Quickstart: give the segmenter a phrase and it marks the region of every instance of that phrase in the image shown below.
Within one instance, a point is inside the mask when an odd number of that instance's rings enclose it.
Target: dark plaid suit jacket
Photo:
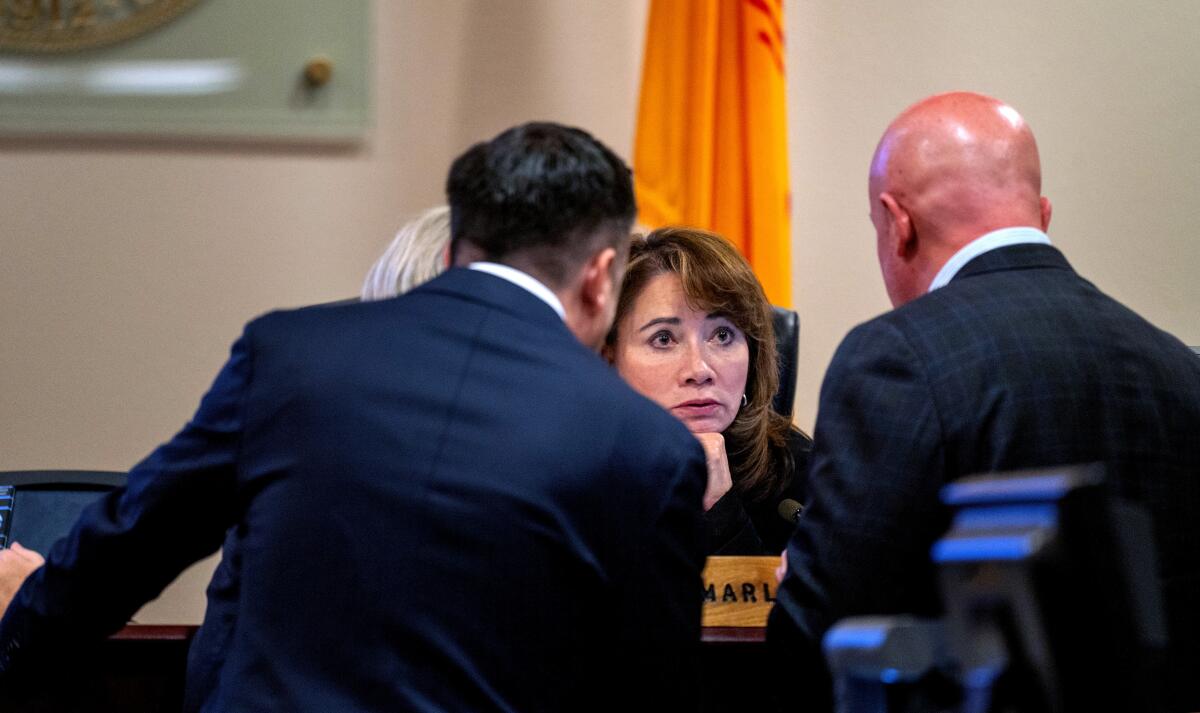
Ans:
[[[1120,493],[1147,505],[1153,517],[1172,644],[1171,659],[1177,708],[1200,709],[1200,449],[1200,359],[1175,338],[1159,330],[1076,274],[1059,251],[1047,245],[1019,245],[990,251],[970,261],[947,286],[853,329],[837,350],[822,386],[809,484],[810,503],[788,548],[790,569],[770,621],[770,640],[778,655],[796,663],[798,654],[818,670],[817,687],[827,689],[817,647],[826,630],[841,617],[861,614],[938,613],[940,607],[928,550],[948,525],[948,514],[939,502],[940,487],[966,474],[1098,461],[1106,463]]]

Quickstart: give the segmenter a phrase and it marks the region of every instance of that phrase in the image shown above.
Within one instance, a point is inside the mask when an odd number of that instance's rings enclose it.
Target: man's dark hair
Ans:
[[[475,145],[453,162],[446,187],[451,213],[452,252],[464,241],[477,247],[488,261],[518,262],[554,287],[560,286],[594,251],[605,247],[592,238],[601,233],[607,245],[615,246],[627,239],[636,211],[630,168],[608,148],[581,129],[544,122],[533,122],[510,128],[489,141]]]

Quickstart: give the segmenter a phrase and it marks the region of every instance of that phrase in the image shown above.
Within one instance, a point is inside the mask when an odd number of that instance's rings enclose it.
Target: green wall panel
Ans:
[[[367,128],[370,79],[370,0],[200,0],[164,24],[136,37],[96,48],[50,54],[18,50],[0,51],[0,131],[7,136],[26,134],[234,137],[298,140],[355,141]],[[333,71],[326,85],[311,88],[303,77],[306,64],[315,57],[328,57]],[[45,13],[56,0],[0,0],[0,30],[13,28],[12,6],[33,4]],[[78,0],[57,0],[68,17]]]

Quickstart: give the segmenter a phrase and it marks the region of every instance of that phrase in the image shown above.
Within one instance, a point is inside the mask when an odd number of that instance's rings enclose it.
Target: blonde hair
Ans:
[[[399,230],[387,248],[369,270],[363,285],[361,297],[363,301],[386,299],[403,293],[435,277],[445,269],[445,253],[450,237],[450,212],[448,206],[440,206],[428,210],[406,224]]]

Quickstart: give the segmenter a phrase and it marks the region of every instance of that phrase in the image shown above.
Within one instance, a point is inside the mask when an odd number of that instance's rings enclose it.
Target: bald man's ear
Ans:
[[[1050,200],[1043,195],[1040,199],[1041,229],[1043,232],[1047,232],[1049,226],[1052,214],[1052,206]]]
[[[897,257],[908,259],[916,249],[916,237],[911,218],[907,210],[888,192],[880,193],[879,201],[888,215],[888,228],[891,247]]]

